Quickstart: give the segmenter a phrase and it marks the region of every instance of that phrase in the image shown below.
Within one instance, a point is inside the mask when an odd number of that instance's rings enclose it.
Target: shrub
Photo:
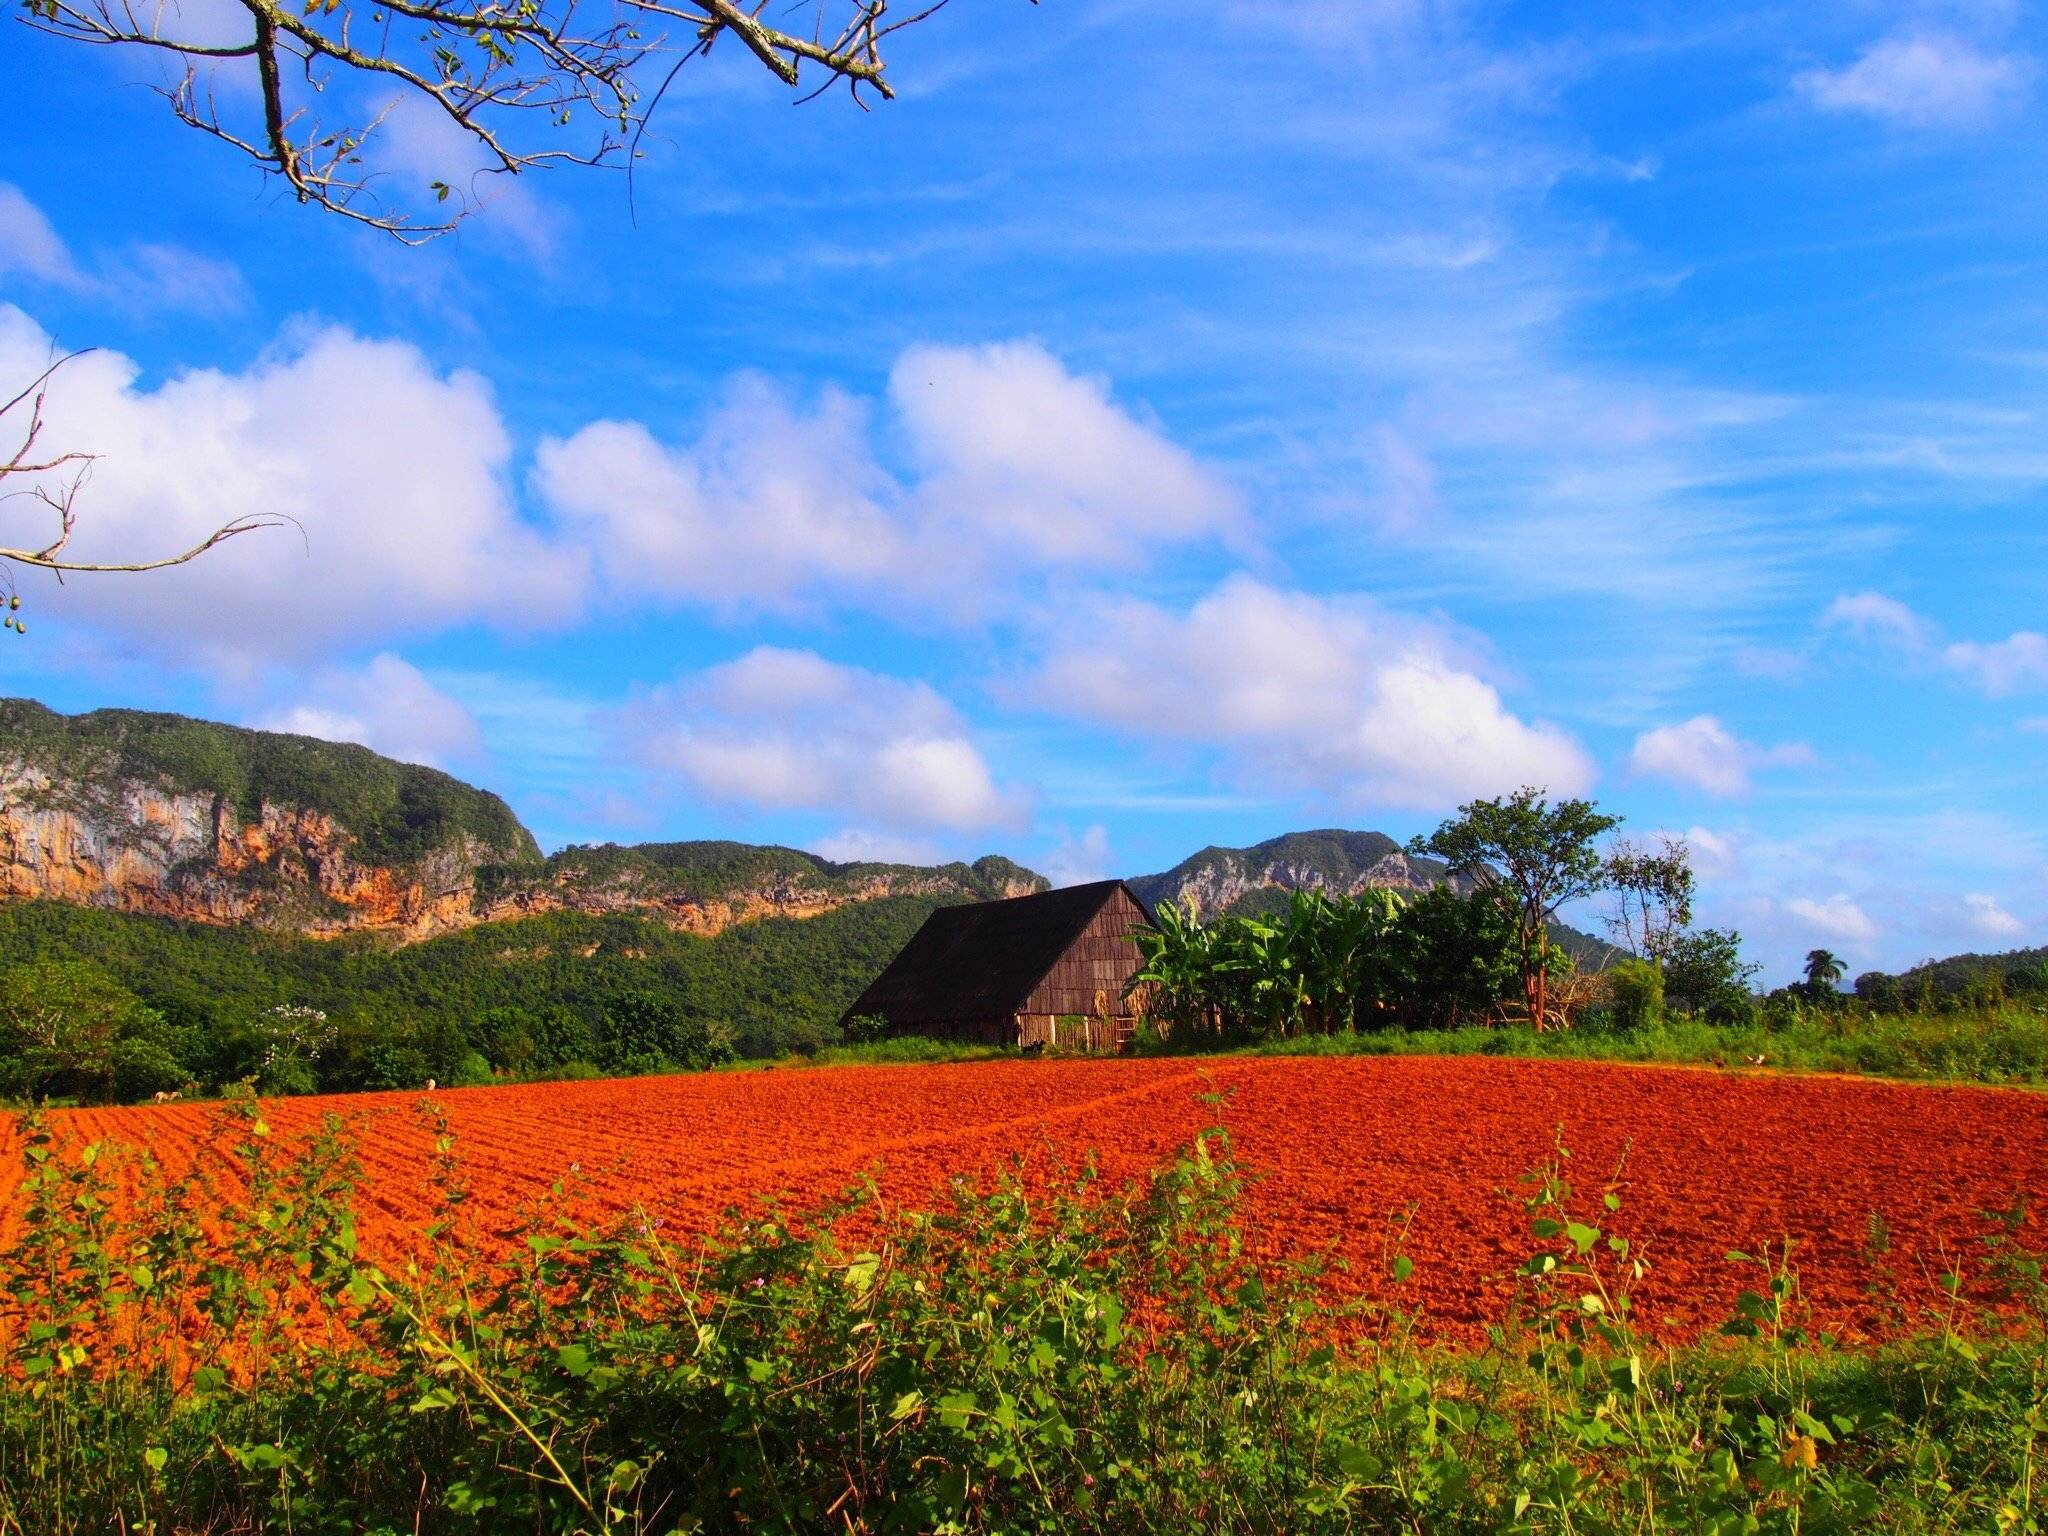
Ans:
[[[1629,958],[1619,962],[1606,973],[1610,1018],[1614,1027],[1624,1031],[1637,1032],[1651,1028],[1661,1022],[1664,1002],[1664,975],[1659,967],[1639,959]]]
[[[884,1016],[877,1014],[858,1014],[849,1017],[842,1026],[842,1032],[845,1042],[851,1044],[869,1044],[888,1037],[890,1025]]]

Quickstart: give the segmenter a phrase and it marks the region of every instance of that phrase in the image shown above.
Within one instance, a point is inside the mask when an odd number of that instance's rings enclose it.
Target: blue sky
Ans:
[[[1711,921],[1737,926],[1773,982],[1821,943],[1860,968],[2048,941],[2048,615],[2048,208],[2048,32],[2019,4],[1559,7],[1439,4],[960,0],[895,50],[901,99],[864,116],[835,98],[802,107],[734,60],[680,77],[635,179],[565,169],[494,188],[461,232],[417,251],[300,208],[162,110],[150,62],[0,28],[0,364],[19,375],[58,348],[92,347],[51,397],[51,440],[101,453],[81,506],[81,549],[147,549],[244,511],[289,511],[305,533],[259,535],[156,578],[22,584],[30,636],[0,648],[0,686],[70,710],[124,703],[351,737],[501,790],[546,842],[720,836],[924,858],[1002,851],[1065,878],[1160,869],[1195,849],[1318,824],[1424,831],[1465,797],[1541,782],[1693,841]],[[400,117],[384,163],[401,189],[445,150]]]

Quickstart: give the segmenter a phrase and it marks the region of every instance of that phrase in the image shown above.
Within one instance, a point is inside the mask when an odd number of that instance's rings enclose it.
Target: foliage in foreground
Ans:
[[[577,1220],[575,1190],[559,1189],[525,1221],[516,1259],[498,1274],[471,1265],[461,1167],[443,1128],[435,1173],[439,1213],[412,1264],[379,1267],[355,1242],[355,1154],[336,1126],[288,1157],[249,1102],[222,1111],[223,1168],[245,1195],[208,1231],[192,1215],[209,1191],[114,1148],[63,1146],[40,1121],[27,1128],[29,1223],[0,1266],[9,1389],[0,1401],[0,1532],[334,1531],[1810,1532],[2038,1529],[2035,1468],[2046,1416],[2040,1261],[2013,1245],[2017,1211],[1983,1254],[2027,1308],[2019,1326],[1973,1332],[1959,1302],[1908,1344],[1856,1355],[1806,1337],[1791,1264],[1732,1256],[1758,1277],[1715,1344],[1661,1352],[1634,1330],[1628,1297],[1642,1264],[1614,1225],[1619,1195],[1575,1192],[1561,1154],[1522,1181],[1530,1244],[1515,1313],[1484,1352],[1455,1354],[1425,1348],[1397,1310],[1349,1319],[1371,1343],[1334,1344],[1309,1270],[1262,1270],[1246,1256],[1242,1173],[1216,1132],[1143,1184],[1112,1191],[1082,1171],[956,1187],[951,1207],[931,1216],[888,1211],[866,1190],[812,1221],[739,1216],[710,1244],[671,1240],[643,1217],[600,1232]],[[1390,1278],[1411,1274],[1395,1245]]]

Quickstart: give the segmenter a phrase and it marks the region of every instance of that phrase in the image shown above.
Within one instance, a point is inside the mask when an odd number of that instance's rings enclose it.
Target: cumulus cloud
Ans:
[[[639,422],[594,422],[566,440],[543,441],[536,458],[535,488],[568,533],[593,546],[607,582],[621,591],[691,599],[717,606],[787,606],[809,591],[882,586],[911,568],[913,550],[891,508],[895,489],[870,455],[867,410],[845,393],[827,388],[807,411],[762,378],[745,375],[732,383],[696,441],[681,449],[666,446]]]
[[[1951,673],[1989,697],[1998,698],[2048,688],[2048,635],[2035,631],[2019,631],[2000,641],[1961,640],[1943,644],[1939,627],[1896,600],[1872,592],[1837,598],[1822,615],[1822,627],[1846,629],[1863,639],[1888,643],[1915,664]]]
[[[907,444],[912,473],[899,476],[883,466],[871,406],[830,387],[806,406],[766,379],[744,375],[730,385],[693,442],[668,444],[639,422],[602,421],[541,445],[536,462],[535,489],[560,523],[596,548],[608,580],[622,591],[682,597],[732,609],[786,608],[831,597],[877,602],[907,595],[955,609],[1018,574],[1101,565],[1136,567],[1152,548],[1233,533],[1241,514],[1237,492],[1151,424],[1114,402],[1103,382],[1074,376],[1040,346],[1014,343],[976,348],[916,346],[903,354],[891,375],[888,430]]]
[[[359,744],[399,760],[441,767],[480,755],[483,743],[477,722],[464,706],[434,685],[418,669],[395,654],[383,652],[359,669],[330,668],[316,672],[299,686],[297,701],[261,714],[249,723],[259,728]]]
[[[1362,599],[1328,598],[1277,589],[1239,574],[1180,614],[1137,600],[1104,600],[1063,627],[1026,690],[1043,707],[1143,737],[1221,747],[1245,777],[1327,795],[1345,803],[1431,809],[1528,783],[1566,794],[1586,789],[1594,777],[1591,761],[1576,741],[1553,724],[1525,722],[1506,708],[1497,689],[1461,657],[1457,639],[1443,628],[1401,619]]]
[[[1820,935],[1834,940],[1865,947],[1874,942],[1878,933],[1877,925],[1849,895],[1838,893],[1823,900],[1792,898],[1784,903],[1785,912]]]
[[[1992,120],[2024,99],[2034,74],[2031,62],[2024,55],[1987,54],[1960,37],[1940,32],[1904,32],[1879,40],[1844,68],[1807,70],[1796,77],[1795,86],[1807,99],[1823,109],[1868,114],[1908,128],[1949,129],[1977,127]]]
[[[409,344],[371,341],[333,327],[300,332],[241,372],[191,369],[146,388],[134,361],[105,350],[74,359],[52,382],[43,448],[97,454],[78,500],[78,531],[69,553],[83,561],[128,561],[175,552],[233,518],[284,517],[296,526],[236,538],[189,565],[140,578],[76,577],[64,590],[23,588],[55,617],[78,618],[119,637],[146,639],[151,649],[234,665],[295,658],[478,621],[528,629],[574,612],[585,582],[583,557],[544,538],[519,518],[504,484],[510,441],[486,383],[466,370],[442,374]],[[51,339],[17,309],[0,305],[0,378],[32,378],[51,353]]]
[[[622,728],[644,766],[677,775],[694,791],[712,801],[767,810],[824,810],[876,824],[890,833],[972,830],[1022,825],[1026,812],[1019,795],[1000,789],[957,711],[929,686],[830,661],[810,651],[762,646],[735,660],[648,693],[621,712]]]
[[[912,445],[921,476],[915,491],[918,507],[929,524],[978,540],[991,536],[1047,568],[1098,562],[1134,567],[1155,542],[1187,542],[1225,530],[1238,515],[1237,493],[1156,427],[1115,404],[1103,380],[1077,377],[1038,344],[1016,342],[975,348],[916,346],[902,354],[891,374],[889,397]]]
[[[1753,770],[1776,767],[1809,767],[1818,761],[1812,747],[1797,742],[1765,747],[1739,739],[1713,715],[1700,715],[1679,724],[1655,728],[1638,735],[1631,754],[1631,768],[1639,775],[1659,777],[1726,799],[1748,793]]]
[[[1963,898],[1972,925],[1979,933],[1992,938],[2016,938],[2026,931],[2023,923],[2004,908],[1994,895],[1986,893],[1970,893]]]

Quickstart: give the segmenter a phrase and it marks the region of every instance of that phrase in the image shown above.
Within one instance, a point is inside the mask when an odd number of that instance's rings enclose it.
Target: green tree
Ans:
[[[224,1081],[249,1081],[261,1094],[292,1095],[319,1092],[321,1062],[335,1044],[338,1029],[324,1010],[304,1005],[280,1004],[264,1009],[236,1025],[225,1057]]]
[[[1387,945],[1380,998],[1392,1020],[1417,1027],[1456,1027],[1464,1018],[1484,1018],[1517,989],[1520,971],[1519,924],[1514,909],[1501,892],[1484,890],[1465,897],[1446,884],[1434,887],[1406,903]]]
[[[1665,996],[1690,1014],[1711,1017],[1740,1015],[1750,1007],[1749,980],[1759,968],[1740,959],[1740,935],[1731,930],[1704,929],[1677,936],[1664,958]]]
[[[148,1091],[180,1085],[190,1069],[176,1052],[177,1038],[160,1016],[98,966],[86,961],[42,961],[13,965],[0,975],[0,1078],[9,1094],[24,1097],[69,1096],[106,1102],[117,1096],[124,1073],[130,1084],[150,1083]]]
[[[1817,998],[1833,993],[1845,974],[1846,968],[1840,958],[1825,948],[1817,948],[1808,952],[1804,965],[1804,976],[1807,989]]]
[[[597,1053],[595,1036],[589,1021],[572,1007],[557,1003],[540,1008],[531,1016],[536,1065],[544,1071],[574,1063],[593,1063]]]
[[[649,991],[633,991],[613,998],[605,1007],[603,1030],[599,1041],[600,1065],[623,1074],[670,1069],[701,1071],[734,1058],[730,1037],[710,1026],[703,1018],[685,1013],[674,1001]]]
[[[111,1095],[114,1047],[122,1020],[139,1004],[135,995],[87,962],[37,962],[10,967],[0,979],[0,1052],[6,1060],[10,1092],[31,1098],[57,1091],[99,1091],[103,1097]]]
[[[1505,799],[1475,800],[1461,807],[1459,816],[1442,824],[1433,835],[1412,841],[1410,852],[1436,855],[1484,889],[1501,892],[1511,900],[1518,922],[1518,958],[1525,1004],[1531,1024],[1539,1030],[1548,1026],[1548,926],[1562,904],[1604,890],[1610,875],[1594,844],[1621,822],[1619,817],[1601,814],[1589,800],[1566,799],[1551,807],[1541,790],[1526,786]]]

